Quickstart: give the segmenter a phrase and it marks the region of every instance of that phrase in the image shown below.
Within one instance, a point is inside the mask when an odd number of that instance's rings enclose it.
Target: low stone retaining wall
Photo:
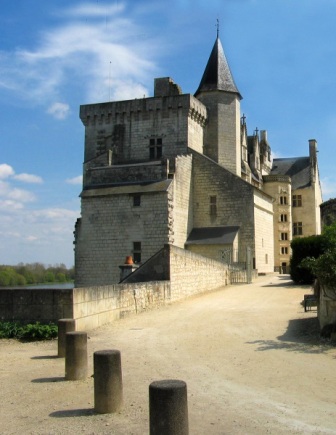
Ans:
[[[165,245],[163,255],[153,256],[153,265],[149,261],[146,268],[150,271],[152,266],[169,272],[169,280],[134,282],[84,288],[78,288],[63,290],[46,289],[40,290],[0,290],[0,319],[5,320],[10,320],[54,322],[62,318],[72,318],[76,320],[76,330],[89,330],[129,315],[136,314],[196,295],[223,287],[229,284],[229,271],[225,264],[170,245]]]
[[[39,321],[44,323],[55,322],[61,318],[73,318],[73,289],[47,289],[0,289],[0,321],[13,321],[32,322]]]

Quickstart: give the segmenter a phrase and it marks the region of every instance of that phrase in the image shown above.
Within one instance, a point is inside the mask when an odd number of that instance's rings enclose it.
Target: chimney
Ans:
[[[132,256],[127,256],[125,260],[125,263],[119,266],[120,270],[120,282],[122,281],[129,275],[139,268],[139,265],[133,263],[133,259]]]
[[[310,139],[309,142],[309,151],[310,163],[311,171],[312,181],[315,182],[316,171],[317,165],[317,141],[314,139]]]
[[[314,139],[310,139],[309,142],[309,153],[310,161],[312,166],[315,166],[317,161],[317,141]]]
[[[267,143],[267,130],[261,130],[260,133],[261,141],[263,141]]]

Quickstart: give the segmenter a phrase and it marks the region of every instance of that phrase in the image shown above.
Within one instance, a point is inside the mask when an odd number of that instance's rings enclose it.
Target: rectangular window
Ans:
[[[287,205],[287,197],[285,196],[280,196],[280,204],[283,205]]]
[[[288,253],[288,247],[281,247],[281,254],[283,255],[287,255]]]
[[[281,222],[287,222],[287,214],[281,214],[280,218]]]
[[[281,233],[281,240],[288,240],[288,233]]]
[[[268,264],[268,254],[265,254],[265,264]]]
[[[293,195],[293,207],[302,207],[302,195]]]
[[[162,157],[162,138],[158,138],[156,139],[150,139],[149,150],[149,158],[152,160],[157,159],[161,159]]]
[[[140,194],[136,194],[134,195],[133,196],[133,206],[136,207],[141,205],[141,196]]]
[[[293,224],[293,234],[294,236],[298,236],[303,234],[303,227],[302,222],[297,222]]]
[[[133,259],[134,263],[140,263],[141,261],[141,242],[133,242]]]
[[[217,197],[215,196],[210,196],[210,215],[212,216],[216,216],[217,214]]]

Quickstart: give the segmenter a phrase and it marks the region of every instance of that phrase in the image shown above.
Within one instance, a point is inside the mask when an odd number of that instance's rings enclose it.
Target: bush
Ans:
[[[13,338],[23,340],[32,341],[45,340],[49,340],[57,338],[58,332],[58,326],[52,323],[46,324],[42,324],[39,322],[32,324],[23,324],[19,322],[0,322],[0,338]]]
[[[317,258],[321,255],[325,248],[325,241],[322,236],[318,235],[319,236],[313,236],[293,239],[291,243],[292,252],[292,256],[290,261],[291,275],[292,280],[296,283],[310,284],[314,281],[315,277],[311,270],[305,267],[301,267],[301,261],[307,257]]]

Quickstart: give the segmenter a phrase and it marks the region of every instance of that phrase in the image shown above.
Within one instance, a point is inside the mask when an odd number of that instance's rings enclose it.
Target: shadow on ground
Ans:
[[[312,291],[312,285],[308,284],[306,285],[298,284],[300,285],[293,283],[295,282],[291,280],[289,275],[280,275],[275,278],[277,278],[276,283],[269,283],[262,286],[263,287],[278,288],[282,287],[283,288],[285,287],[286,289],[290,288],[297,289],[301,289],[308,293]]]
[[[34,360],[49,359],[56,359],[60,358],[56,355],[45,355],[43,356],[34,356],[30,358]]]
[[[61,382],[65,381],[65,377],[51,377],[47,378],[40,378],[34,379],[30,382],[35,383],[48,383],[57,382]]]
[[[256,351],[262,351],[284,349],[293,352],[300,352],[314,354],[321,354],[335,347],[335,345],[325,340],[320,337],[320,331],[318,319],[317,317],[306,317],[308,318],[293,319],[288,322],[288,326],[286,332],[282,335],[277,337],[277,340],[257,340],[246,343],[258,345]]]
[[[64,410],[60,411],[56,411],[49,414],[50,417],[61,418],[72,417],[76,417],[91,416],[95,414],[96,414],[94,410],[95,409],[89,408],[85,409],[84,407],[84,409]]]

